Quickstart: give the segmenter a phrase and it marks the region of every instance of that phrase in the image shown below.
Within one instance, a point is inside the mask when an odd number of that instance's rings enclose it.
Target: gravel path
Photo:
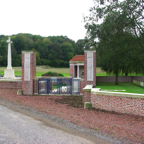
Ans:
[[[144,144],[144,117],[137,116],[125,114],[116,113],[112,113],[101,111],[89,110],[82,108],[77,108],[71,107],[66,104],[60,104],[55,101],[57,99],[62,99],[62,96],[17,96],[16,94],[17,90],[11,89],[0,89],[0,101],[5,100],[9,102],[18,107],[23,107],[27,108],[28,111],[33,110],[36,110],[38,114],[42,113],[47,115],[46,116],[54,121],[59,122],[70,127],[74,127],[79,131],[84,131],[90,133],[90,135],[104,139],[111,142],[112,143],[120,143],[125,144],[123,143],[140,144]],[[31,112],[34,113],[33,111]],[[84,138],[84,133],[83,136]]]
[[[94,143],[86,139],[80,137],[76,135],[72,135],[63,131],[52,128],[48,126],[45,126],[41,121],[35,120],[35,119],[19,113],[9,109],[5,107],[0,105],[0,144],[81,144],[94,144]]]

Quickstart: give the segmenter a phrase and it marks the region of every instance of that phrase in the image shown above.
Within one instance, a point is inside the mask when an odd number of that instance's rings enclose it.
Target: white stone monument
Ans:
[[[88,51],[87,54],[87,81],[93,81],[93,51]]]
[[[11,63],[11,44],[12,42],[10,36],[9,37],[7,41],[8,43],[8,49],[7,62],[7,69],[5,69],[4,74],[4,78],[13,79],[15,78],[14,71],[12,68]]]

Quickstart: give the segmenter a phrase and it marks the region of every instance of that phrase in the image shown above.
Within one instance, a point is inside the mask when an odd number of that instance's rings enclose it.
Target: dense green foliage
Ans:
[[[103,70],[107,72],[113,72],[116,76],[116,82],[114,83],[118,84],[118,73],[121,72],[126,74],[133,72],[140,73],[144,73],[144,1],[140,0],[134,0],[136,1],[131,0],[115,1],[111,1],[111,3],[107,4],[103,0],[97,1],[99,0],[94,0],[95,2],[94,6],[90,10],[91,13],[89,17],[85,17],[86,23],[85,27],[87,30],[87,35],[85,41],[90,45],[96,48],[97,50],[98,61]],[[101,23],[97,22],[101,21]]]
[[[52,76],[57,76],[57,75],[61,77],[65,76],[63,74],[50,71],[46,72],[48,73],[44,73],[49,75]]]
[[[23,50],[32,50],[36,52],[36,55],[37,65],[48,65],[52,67],[68,67],[69,65],[69,60],[75,55],[80,55],[84,53],[83,40],[79,40],[76,42],[72,40],[65,36],[54,36],[44,37],[37,35],[28,34],[24,34],[20,33],[21,34],[13,35],[12,34],[11,39],[13,42],[11,46],[12,48],[12,66],[21,66],[21,54]],[[7,64],[7,49],[8,45],[7,41],[8,37],[3,35],[0,35],[0,66],[6,66]]]

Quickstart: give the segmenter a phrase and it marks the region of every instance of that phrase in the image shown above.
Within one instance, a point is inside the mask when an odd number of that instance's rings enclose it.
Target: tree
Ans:
[[[144,42],[140,39],[143,39],[142,30],[143,32],[143,25],[141,21],[142,16],[141,9],[137,12],[138,7],[141,3],[136,4],[138,1],[127,0],[127,1],[120,2],[116,1],[117,2],[112,2],[111,5],[100,6],[100,4],[96,2],[94,7],[90,9],[91,13],[90,17],[85,17],[86,23],[85,27],[87,30],[87,34],[85,40],[89,45],[97,47],[97,53],[99,54],[102,68],[106,71],[108,72],[112,72],[116,74],[116,82],[114,83],[118,84],[118,72],[121,71],[127,74],[129,72],[135,71],[136,72],[142,72],[141,66],[142,68],[144,65],[143,59],[144,54],[141,52],[144,50],[142,44],[143,46]],[[96,23],[101,19],[104,21],[100,24]],[[126,8],[129,8],[128,13]],[[131,7],[135,5],[135,8]],[[139,55],[140,57],[137,56]]]

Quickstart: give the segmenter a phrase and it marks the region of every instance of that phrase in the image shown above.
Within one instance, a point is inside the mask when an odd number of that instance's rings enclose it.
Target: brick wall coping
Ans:
[[[69,63],[83,63],[84,65],[84,61],[69,61]]]
[[[123,97],[134,98],[144,99],[144,94],[130,93],[114,92],[108,92],[102,91],[98,91],[93,88],[92,87],[91,94],[103,95],[104,97],[104,95],[109,96]]]
[[[92,50],[90,49],[88,50],[84,50],[84,52],[90,52],[88,51],[95,52],[96,52],[96,50]]]
[[[94,85],[87,85],[83,88],[83,92],[91,91],[93,86]]]
[[[91,93],[99,91],[101,91],[101,88],[92,88],[91,91]]]
[[[19,79],[0,79],[0,82],[21,82],[22,80],[21,79],[17,80]]]

